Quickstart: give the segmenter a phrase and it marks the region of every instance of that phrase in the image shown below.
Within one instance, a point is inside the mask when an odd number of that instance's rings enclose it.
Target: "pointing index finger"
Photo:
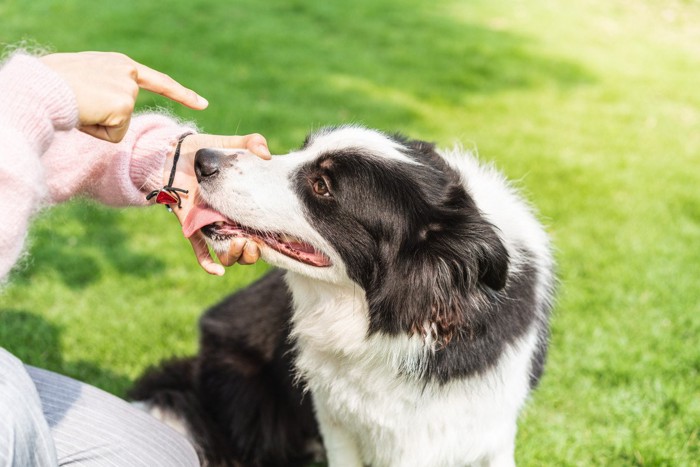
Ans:
[[[136,71],[137,69],[137,84],[142,88],[169,98],[186,106],[198,110],[202,110],[208,106],[208,101],[192,90],[183,86],[168,75],[148,67],[135,61]]]

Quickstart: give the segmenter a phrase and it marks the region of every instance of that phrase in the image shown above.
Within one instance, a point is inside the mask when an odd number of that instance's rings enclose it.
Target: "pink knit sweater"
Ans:
[[[16,54],[0,67],[0,282],[5,278],[21,254],[31,216],[42,207],[67,200],[76,195],[84,195],[113,206],[145,205],[145,193],[162,186],[165,158],[173,149],[178,136],[193,129],[164,116],[156,114],[141,115],[132,119],[128,133],[120,143],[116,144],[98,140],[75,129],[78,121],[77,102],[72,91],[62,78],[37,59],[28,55]]]

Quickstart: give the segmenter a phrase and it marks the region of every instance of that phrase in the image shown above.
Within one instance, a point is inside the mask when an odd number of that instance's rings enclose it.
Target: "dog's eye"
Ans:
[[[318,178],[313,182],[312,187],[315,194],[326,197],[330,197],[331,195],[328,185],[325,178]]]

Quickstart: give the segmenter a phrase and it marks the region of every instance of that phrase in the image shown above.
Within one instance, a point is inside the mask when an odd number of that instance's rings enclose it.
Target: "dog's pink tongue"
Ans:
[[[202,206],[195,206],[189,212],[182,226],[183,234],[188,238],[190,237],[204,226],[220,221],[227,222],[227,219],[219,213],[208,207]]]

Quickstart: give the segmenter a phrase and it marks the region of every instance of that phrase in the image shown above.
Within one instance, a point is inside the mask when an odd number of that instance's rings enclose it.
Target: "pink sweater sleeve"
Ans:
[[[167,117],[154,114],[135,117],[124,140],[117,144],[97,140],[74,129],[78,120],[77,103],[71,89],[59,76],[37,59],[26,55],[15,55],[0,68],[0,201],[0,282],[4,279],[21,254],[31,216],[43,205],[64,201],[76,195],[90,196],[111,206],[146,205],[145,194],[162,185],[164,159],[173,149],[178,136],[194,129],[190,126],[182,125]]]
[[[145,194],[163,186],[163,173],[166,156],[173,152],[178,138],[181,134],[195,132],[193,127],[180,124],[168,117],[157,114],[145,114],[133,118],[124,140],[116,144],[99,140],[77,130],[58,134],[41,161],[45,171],[48,190],[47,203],[59,203],[77,195],[88,196],[108,205],[117,206],[146,205]]]
[[[21,253],[31,215],[36,211],[46,192],[40,156],[48,148],[56,131],[67,130],[75,126],[78,120],[77,104],[71,89],[61,78],[37,59],[23,55],[14,55],[0,70],[0,140],[2,145],[0,149],[0,282],[5,277]]]

